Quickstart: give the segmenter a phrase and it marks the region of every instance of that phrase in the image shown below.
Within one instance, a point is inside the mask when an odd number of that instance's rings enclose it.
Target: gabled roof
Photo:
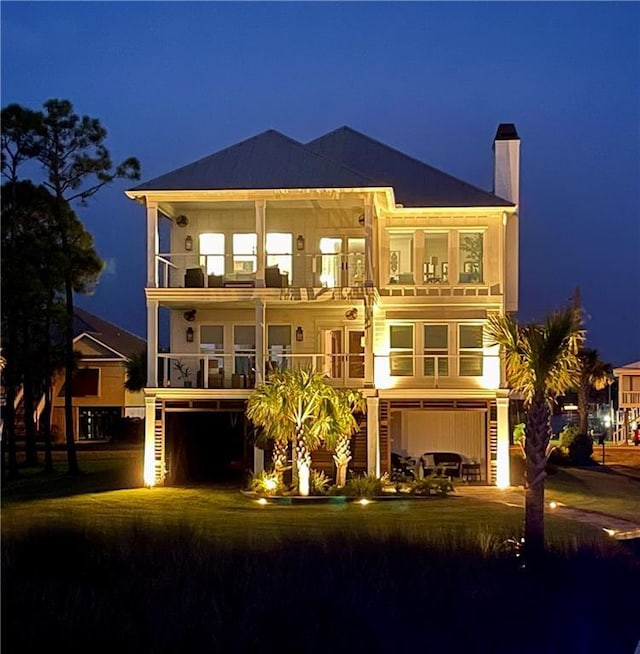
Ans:
[[[76,307],[74,311],[74,322],[73,327],[74,338],[78,338],[84,334],[91,336],[95,340],[127,358],[131,355],[138,353],[146,348],[146,341],[114,324],[107,321],[83,309]]]
[[[260,134],[135,187],[132,191],[153,190],[214,190],[324,188],[344,188],[373,186],[372,180],[282,134],[274,130],[269,130]]]
[[[614,368],[614,373],[619,374],[629,373],[640,372],[640,361],[635,362],[631,363],[621,366]]]
[[[394,188],[396,201],[407,207],[460,207],[483,206],[513,206],[512,203],[454,177],[356,131],[348,127],[344,126],[314,140],[306,144],[311,150],[340,161],[377,181],[377,186],[390,186]]]
[[[514,206],[512,203],[443,172],[345,126],[309,142],[305,145],[275,130],[269,130],[180,168],[134,187],[129,191],[173,191],[378,187],[393,187],[396,201],[407,207],[435,207]]]

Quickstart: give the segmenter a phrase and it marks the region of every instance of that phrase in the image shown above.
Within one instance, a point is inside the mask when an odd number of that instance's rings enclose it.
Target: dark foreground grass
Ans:
[[[552,547],[544,566],[535,572],[520,567],[520,559],[504,549],[500,538],[442,531],[427,542],[408,535],[343,533],[308,536],[273,536],[268,540],[246,537],[244,542],[227,541],[186,526],[161,527],[146,524],[108,532],[76,527],[34,528],[3,539],[2,562],[3,652],[15,654],[41,651],[173,653],[180,652],[318,652],[469,652],[499,654],[633,653],[640,635],[636,618],[640,572],[637,562],[612,544]],[[614,615],[602,607],[618,607]]]

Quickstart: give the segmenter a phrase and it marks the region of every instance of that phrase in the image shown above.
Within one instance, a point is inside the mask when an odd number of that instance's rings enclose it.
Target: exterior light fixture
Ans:
[[[549,501],[549,508],[553,510],[554,509],[556,509],[558,505],[557,504],[555,501],[551,501],[550,503]]]
[[[305,240],[303,235],[299,233],[296,240],[296,244],[297,250],[301,251],[305,249]]]
[[[191,235],[187,235],[184,243],[185,251],[192,251],[193,249],[193,240]]]
[[[188,327],[186,330],[186,342],[191,343],[194,341],[194,331],[192,327]]]
[[[303,327],[299,326],[296,329],[296,341],[298,342],[302,342],[304,337]]]

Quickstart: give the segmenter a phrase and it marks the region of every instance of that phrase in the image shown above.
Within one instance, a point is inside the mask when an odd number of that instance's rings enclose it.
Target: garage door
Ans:
[[[418,456],[425,452],[435,452],[439,451],[456,452],[483,462],[486,458],[485,435],[485,427],[486,413],[482,411],[433,411],[417,410],[403,412],[401,433],[402,449],[414,456]]]

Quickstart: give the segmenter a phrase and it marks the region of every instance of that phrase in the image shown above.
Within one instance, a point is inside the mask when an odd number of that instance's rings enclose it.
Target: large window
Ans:
[[[390,234],[389,239],[389,284],[414,284],[413,261],[413,234]]]
[[[233,273],[255,273],[257,266],[257,257],[256,253],[257,243],[257,235],[254,233],[237,233],[232,236],[233,250]]]
[[[446,283],[448,280],[448,233],[425,233],[424,238],[424,257],[423,274],[425,283]]]
[[[324,237],[320,239],[321,265],[320,282],[323,287],[333,288],[341,285],[341,264],[342,238]]]
[[[483,233],[468,233],[462,232],[459,236],[459,267],[460,265],[459,279],[460,283],[483,283]]]
[[[483,330],[481,325],[459,325],[459,376],[483,376]]]
[[[206,275],[224,275],[225,269],[225,235],[222,233],[201,233],[199,239],[200,265],[205,267]]]
[[[278,267],[280,275],[287,275],[290,282],[292,270],[293,238],[292,233],[267,233],[266,238],[266,263],[267,267]]]
[[[267,330],[267,354],[268,366],[267,371],[277,369],[282,370],[290,368],[290,363],[291,345],[291,325],[268,325]]]
[[[414,372],[413,358],[414,350],[414,329],[413,325],[390,325],[390,374],[393,376],[413,376]]]
[[[440,377],[449,375],[448,342],[448,326],[444,324],[442,325],[424,325],[424,375],[429,377],[436,376]]]

